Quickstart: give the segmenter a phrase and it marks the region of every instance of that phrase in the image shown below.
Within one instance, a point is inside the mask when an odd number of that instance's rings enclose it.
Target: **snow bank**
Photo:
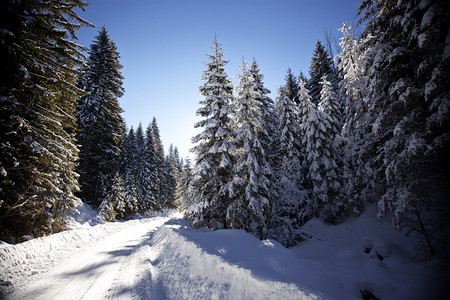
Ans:
[[[268,240],[261,241],[241,230],[224,230],[212,231],[192,230],[187,221],[179,219],[166,223],[154,234],[153,243],[158,249],[159,254],[153,263],[158,270],[158,279],[165,287],[165,295],[170,299],[314,299],[320,299],[324,298],[319,292],[315,292],[297,283],[292,275],[296,267],[294,254],[277,242]]]
[[[438,260],[430,259],[427,263],[415,261],[414,246],[412,238],[408,239],[401,233],[395,230],[390,222],[379,222],[376,217],[376,209],[368,209],[363,215],[336,226],[327,225],[317,219],[313,219],[303,226],[302,230],[314,237],[298,245],[292,249],[301,265],[314,266],[315,270],[321,274],[321,285],[333,285],[339,289],[334,291],[328,290],[339,299],[361,299],[363,293],[369,293],[381,299],[448,299],[450,292],[447,286],[450,281],[449,272]],[[300,283],[304,280],[299,278]]]
[[[370,294],[381,299],[448,299],[449,291],[444,291],[450,281],[447,273],[441,273],[443,267],[438,261],[416,262],[412,251],[413,241],[406,238],[388,222],[380,223],[376,217],[376,209],[370,209],[361,216],[336,226],[328,225],[317,219],[310,220],[301,230],[312,238],[292,248],[287,249],[277,242],[272,240],[261,241],[240,230],[193,230],[185,220],[172,220],[155,232],[152,243],[159,253],[153,262],[158,270],[159,282],[165,286],[167,299],[362,299],[364,293],[368,298]]]
[[[3,243],[0,248],[0,295],[10,293],[14,287],[21,287],[29,283],[38,279],[41,274],[45,273],[55,266],[75,256],[87,248],[128,226],[135,225],[141,222],[145,222],[145,219],[139,220],[133,220],[125,222],[118,222],[104,223],[97,216],[97,212],[87,205],[77,207],[78,213],[71,215],[68,226],[69,230],[54,234],[44,237],[33,239],[23,243],[12,245]]]

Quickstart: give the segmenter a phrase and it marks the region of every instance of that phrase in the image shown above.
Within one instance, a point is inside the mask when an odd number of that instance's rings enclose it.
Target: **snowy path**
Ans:
[[[154,278],[152,262],[155,254],[150,246],[150,241],[154,231],[170,218],[155,218],[150,222],[130,227],[110,236],[92,247],[88,248],[84,253],[44,275],[41,279],[12,295],[14,299],[129,299],[133,298],[150,299],[162,298],[158,294],[158,288]]]
[[[92,219],[81,217],[71,230],[15,245],[0,245],[0,299],[74,299],[275,299],[330,299],[361,300],[363,291],[372,293],[381,299],[409,300],[416,299],[448,299],[448,284],[450,276],[449,271],[442,273],[439,261],[428,261],[429,268],[420,263],[413,263],[409,251],[411,241],[393,229],[391,223],[379,223],[375,209],[339,225],[330,226],[315,218],[306,224],[302,229],[315,237],[289,249],[272,240],[260,240],[241,230],[221,230],[193,229],[179,213],[168,213],[123,222],[99,223]]]

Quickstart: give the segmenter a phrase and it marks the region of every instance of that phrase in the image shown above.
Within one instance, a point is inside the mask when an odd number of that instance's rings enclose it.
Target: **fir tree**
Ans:
[[[285,87],[282,87],[278,92],[276,110],[278,128],[276,141],[278,152],[277,150],[278,164],[276,170],[278,185],[278,197],[274,207],[273,233],[274,237],[285,245],[289,246],[294,244],[294,227],[298,226],[300,219],[298,215],[304,196],[301,190],[302,181],[300,153],[301,145],[299,131],[299,112],[298,107],[295,102],[287,97]]]
[[[227,209],[227,222],[229,227],[243,229],[261,239],[267,236],[271,205],[271,190],[272,169],[266,153],[266,146],[263,141],[269,141],[264,120],[264,104],[261,100],[264,95],[251,74],[244,59],[240,69],[239,82],[236,88],[234,107],[236,134],[234,141],[236,148],[233,183],[231,187],[231,196],[234,200]]]
[[[123,189],[125,206],[124,209],[124,218],[127,219],[133,214],[138,211],[137,190],[136,174],[135,170],[136,164],[135,165],[137,152],[135,140],[135,135],[133,127],[131,127],[128,133],[124,135],[123,140],[121,144],[120,159],[120,165],[119,170],[124,182],[124,191]]]
[[[276,146],[274,142],[272,142],[276,139],[277,131],[277,121],[274,110],[275,106],[274,101],[267,95],[271,92],[264,85],[263,78],[265,77],[260,72],[259,66],[255,58],[254,58],[250,66],[249,71],[252,77],[253,85],[253,94],[254,100],[260,102],[260,108],[262,109],[262,113],[263,117],[265,130],[261,130],[260,132],[257,132],[258,137],[262,142],[269,160],[270,162],[275,161]]]
[[[311,112],[304,126],[303,144],[306,148],[306,169],[308,172],[306,175],[306,185],[311,191],[307,204],[302,211],[304,220],[314,216],[318,216],[330,222],[335,222],[339,220],[340,215],[344,209],[344,205],[340,191],[341,185],[340,163],[339,136],[340,128],[339,123],[335,115],[339,112],[336,102],[336,96],[331,87],[331,84],[325,75],[322,79],[321,98],[317,110]]]
[[[159,186],[157,188],[157,198],[161,204],[161,207],[166,207],[164,208],[172,207],[172,203],[174,199],[174,180],[172,175],[170,171],[170,167],[167,162],[165,158],[164,149],[160,136],[159,128],[157,122],[156,118],[154,117],[151,124],[152,130],[152,134],[153,142],[155,153],[155,166],[157,173]]]
[[[284,93],[286,94],[287,98],[296,103],[298,103],[298,81],[297,79],[290,68],[288,68],[287,73],[285,77]]]
[[[192,149],[197,157],[192,171],[193,175],[189,189],[189,194],[194,204],[186,211],[186,216],[194,226],[206,226],[216,229],[226,227],[226,209],[231,201],[228,191],[232,177],[233,155],[235,150],[232,142],[232,132],[230,114],[230,106],[233,96],[233,86],[223,67],[228,63],[223,58],[224,52],[216,38],[214,38],[213,54],[208,55],[209,62],[205,63],[206,67],[202,77],[204,83],[199,89],[204,98],[200,103],[202,107],[198,109],[196,114],[203,119],[194,125],[203,130],[200,134],[194,137],[193,142],[198,144]]]
[[[335,222],[338,218],[340,212],[339,205],[335,205],[335,198],[341,185],[338,180],[338,175],[336,171],[338,167],[335,160],[335,152],[330,134],[326,129],[331,127],[330,121],[327,114],[319,110],[315,110],[311,112],[305,125],[306,134],[303,138],[307,153],[306,164],[308,171],[306,175],[306,186],[310,188],[310,195],[305,206],[302,210],[302,217],[305,221],[314,216],[319,217],[331,222]]]
[[[314,49],[310,67],[310,77],[309,84],[310,94],[312,98],[312,102],[317,105],[320,100],[320,95],[321,87],[320,83],[324,75],[334,74],[333,64],[328,52],[325,49],[321,42],[318,40],[316,44],[316,48]]]
[[[450,144],[449,139],[449,73],[450,59],[448,43],[448,26],[450,17],[446,0],[401,2],[395,5],[390,1],[363,1],[359,11],[362,15],[361,21],[368,21],[364,29],[363,37],[367,47],[367,78],[365,84],[367,94],[363,101],[367,104],[367,111],[364,115],[360,114],[357,121],[366,125],[355,131],[357,141],[367,153],[367,157],[360,157],[362,163],[370,167],[370,182],[375,200],[382,196],[378,204],[381,216],[392,211],[394,224],[399,228],[406,228],[422,235],[425,247],[421,248],[432,255],[448,256],[448,244],[450,240],[450,233],[447,228],[449,209],[448,201],[449,189]],[[359,134],[364,130],[365,135]]]
[[[122,215],[125,209],[125,200],[123,192],[123,186],[121,178],[118,172],[117,172],[114,178],[113,184],[111,190],[107,192],[106,196],[99,207],[99,216],[105,221],[110,221],[114,220],[117,215]]]
[[[81,97],[78,109],[79,124],[80,130],[78,137],[78,141],[81,147],[79,168],[81,189],[80,195],[83,201],[92,205],[97,208],[105,196],[102,191],[107,191],[112,188],[112,183],[117,167],[117,160],[119,152],[119,143],[124,130],[124,123],[120,115],[122,110],[117,99],[123,95],[122,78],[120,71],[119,55],[115,43],[111,40],[105,27],[103,27],[90,48],[88,66],[79,83],[86,94]]]
[[[19,1],[5,0],[0,5],[0,171],[0,238],[13,242],[19,240],[24,234],[33,234],[37,236],[62,229],[64,225],[66,210],[74,208],[80,200],[73,194],[78,190],[77,175],[74,170],[78,152],[74,135],[76,127],[73,113],[79,91],[75,86],[77,71],[83,64],[82,47],[73,42],[76,38],[76,29],[90,24],[79,17],[75,11],[78,8],[83,9],[87,3],[75,0],[62,1],[65,5],[56,5],[52,2],[38,1]]]
[[[176,194],[176,205],[179,211],[184,211],[193,204],[188,192],[192,177],[192,169],[191,164],[189,159],[187,159],[185,164],[182,166],[182,170],[180,174],[180,178],[177,183]]]
[[[320,81],[321,86],[320,99],[321,100],[318,104],[318,109],[326,113],[329,117],[331,128],[327,129],[331,134],[331,139],[335,142],[341,131],[342,126],[340,120],[341,120],[340,109],[338,102],[338,97],[334,91],[331,83],[328,79],[328,76],[324,75],[321,82]]]
[[[300,161],[302,162],[302,166],[305,160],[308,153],[306,151],[306,144],[302,142],[305,140],[303,138],[306,134],[306,124],[310,114],[315,108],[315,106],[312,102],[312,98],[310,96],[309,91],[307,88],[307,82],[303,80],[299,80],[299,96],[298,94],[299,103],[298,109],[299,115],[299,128],[298,137],[301,143],[300,150]],[[306,174],[308,168],[303,168],[302,174]]]
[[[158,198],[159,184],[158,170],[156,166],[156,154],[154,146],[153,136],[152,131],[152,126],[149,124],[146,130],[145,141],[142,156],[142,165],[141,165],[138,173],[141,179],[141,183],[140,181],[144,201],[143,206],[144,210],[149,211],[156,211],[161,210],[161,203]]]
[[[340,30],[343,35],[340,40],[341,53],[338,54],[339,62],[337,68],[342,75],[342,79],[339,84],[340,90],[340,96],[344,105],[344,110],[342,134],[343,148],[343,177],[345,193],[349,208],[353,206],[353,211],[356,213],[360,212],[363,208],[373,202],[374,195],[373,191],[378,189],[371,180],[373,170],[370,164],[364,163],[361,160],[371,156],[370,152],[376,151],[376,149],[369,150],[364,144],[364,140],[359,138],[371,133],[370,125],[372,117],[367,114],[368,110],[367,102],[365,101],[367,94],[367,90],[365,83],[367,76],[366,68],[367,54],[371,47],[367,42],[373,37],[369,36],[363,39],[358,39],[351,34],[351,27],[344,24]]]

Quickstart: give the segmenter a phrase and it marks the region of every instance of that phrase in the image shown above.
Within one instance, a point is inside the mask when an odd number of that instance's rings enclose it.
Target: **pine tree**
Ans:
[[[297,79],[290,68],[288,68],[287,73],[285,77],[284,93],[286,94],[287,98],[296,103],[298,103],[298,81]]]
[[[127,219],[132,215],[138,211],[137,189],[136,174],[135,170],[136,166],[136,160],[137,152],[135,140],[135,134],[132,126],[126,135],[125,133],[121,143],[120,159],[119,170],[120,174],[123,179],[124,187],[123,191],[124,195],[124,200],[125,204],[124,211],[124,218]]]
[[[177,185],[176,184],[179,180],[181,175],[182,169],[182,164],[180,160],[178,149],[171,144],[169,148],[169,153],[166,159],[167,162],[170,167],[170,171],[175,181],[175,186]]]
[[[80,80],[80,84],[85,93],[80,99],[78,110],[79,124],[80,131],[78,135],[78,141],[81,147],[79,168],[81,189],[80,195],[83,201],[97,208],[105,196],[103,191],[111,190],[114,175],[117,170],[117,160],[119,152],[119,143],[124,130],[124,122],[120,115],[122,110],[117,99],[123,95],[122,78],[120,71],[119,55],[115,43],[111,40],[105,27],[103,27],[90,48],[88,66]]]
[[[184,211],[189,207],[194,204],[189,196],[188,190],[191,183],[192,175],[192,169],[191,164],[189,159],[187,159],[185,164],[182,166],[182,170],[180,176],[180,178],[177,184],[176,193],[176,205],[179,211]]]
[[[318,110],[314,110],[309,115],[305,128],[306,134],[303,138],[303,142],[306,146],[306,151],[308,154],[306,158],[306,164],[308,171],[306,175],[306,186],[310,188],[310,195],[305,206],[302,210],[302,217],[305,221],[312,217],[320,217],[329,222],[334,222],[338,219],[340,211],[340,204],[335,202],[340,199],[336,197],[341,186],[338,179],[337,169],[338,167],[335,158],[335,150],[333,147],[333,141],[330,132],[327,130],[332,127],[329,116],[325,112]]]
[[[339,60],[338,67],[339,74],[342,74],[342,78],[339,84],[340,90],[340,96],[344,107],[342,135],[343,161],[343,179],[346,198],[348,202],[349,208],[353,207],[353,212],[358,213],[366,206],[373,202],[372,198],[375,196],[372,193],[375,187],[371,182],[372,169],[370,165],[362,162],[361,158],[365,159],[370,156],[368,150],[364,145],[364,141],[358,138],[370,133],[371,129],[368,128],[370,124],[366,99],[367,93],[365,82],[367,76],[365,67],[367,60],[366,56],[371,47],[367,47],[368,41],[373,37],[369,36],[364,40],[358,39],[351,33],[351,27],[345,24],[341,28],[342,36],[339,44],[342,50],[338,55]]]
[[[156,154],[154,146],[153,136],[152,131],[152,126],[149,124],[146,130],[145,141],[142,156],[142,164],[139,170],[138,175],[141,179],[141,185],[142,195],[144,200],[143,207],[145,211],[158,211],[162,209],[161,204],[158,198],[159,182],[158,171],[156,167]]]
[[[234,104],[236,135],[234,141],[236,148],[233,182],[230,195],[234,201],[227,207],[227,219],[228,227],[243,229],[261,239],[266,238],[271,208],[271,189],[272,169],[266,151],[266,146],[263,141],[269,140],[264,120],[264,108],[261,99],[264,95],[254,80],[254,76],[249,71],[244,59],[241,66]]]
[[[274,110],[275,110],[275,106],[274,101],[267,95],[271,92],[264,85],[263,81],[264,77],[260,72],[259,66],[255,58],[254,58],[250,66],[249,72],[252,77],[253,85],[253,94],[254,100],[260,102],[260,106],[262,110],[263,117],[265,130],[257,133],[258,137],[262,142],[264,146],[265,150],[270,162],[275,161],[276,146],[274,142],[272,142],[276,139],[277,131],[277,121]]]
[[[33,234],[37,236],[64,228],[65,210],[75,207],[80,200],[73,194],[78,190],[77,175],[74,170],[78,152],[73,134],[76,128],[73,111],[79,91],[75,86],[77,71],[83,64],[82,47],[73,42],[76,38],[76,30],[82,26],[91,25],[79,17],[75,11],[78,8],[83,9],[87,3],[75,0],[63,1],[64,5],[56,5],[52,2],[36,1],[30,2],[6,0],[0,4],[0,178],[0,238],[13,242],[19,240],[24,235]]]
[[[297,104],[286,95],[285,86],[278,91],[276,108],[277,122],[278,126],[276,143],[278,149],[277,153],[278,163],[276,170],[278,186],[278,198],[274,205],[273,236],[279,241],[288,246],[295,244],[294,237],[294,227],[298,226],[300,219],[298,215],[303,201],[304,195],[302,191],[302,179],[300,154],[301,144],[299,132],[299,112]]]
[[[157,189],[158,191],[156,199],[160,202],[162,208],[168,208],[173,206],[174,194],[174,180],[172,175],[170,171],[170,167],[167,162],[165,158],[164,149],[160,135],[159,129],[156,118],[154,117],[151,124],[152,128],[152,135],[155,153],[155,166],[157,173],[159,185]]]
[[[318,216],[330,222],[335,222],[339,220],[340,215],[345,208],[340,190],[341,186],[340,161],[339,135],[340,129],[339,122],[336,117],[339,112],[337,105],[336,96],[331,87],[331,83],[327,80],[327,76],[323,76],[321,84],[321,100],[318,105],[318,110],[312,111],[304,125],[304,129],[303,144],[306,148],[306,169],[308,172],[306,175],[306,185],[311,191],[307,204],[302,211],[304,220],[314,216]]]
[[[341,120],[340,109],[338,102],[338,96],[334,91],[331,83],[329,80],[327,75],[323,75],[321,83],[320,81],[321,86],[320,99],[321,100],[318,104],[318,109],[324,112],[328,115],[330,122],[331,128],[328,129],[331,134],[331,139],[335,142],[337,142],[336,139],[340,134],[342,126],[340,120]]]
[[[125,200],[123,192],[123,187],[122,180],[118,172],[117,172],[114,178],[113,184],[111,190],[107,192],[106,196],[99,207],[99,215],[103,220],[108,222],[114,220],[117,215],[122,215],[125,210]]]
[[[228,63],[223,59],[224,53],[216,37],[212,48],[214,53],[208,56],[209,62],[205,63],[206,67],[202,77],[204,83],[199,89],[204,98],[199,103],[203,106],[198,109],[196,114],[204,119],[195,124],[195,127],[204,130],[193,138],[193,142],[198,144],[192,149],[197,157],[192,171],[193,175],[189,189],[189,194],[194,203],[187,211],[185,215],[194,226],[207,226],[214,229],[226,227],[226,209],[231,201],[228,191],[232,177],[233,155],[235,150],[232,141],[232,133],[230,114],[231,110],[230,106],[233,96],[233,86],[223,67]]]
[[[332,66],[333,64],[328,52],[325,49],[321,42],[318,40],[316,44],[316,48],[314,49],[310,67],[310,77],[309,84],[310,94],[312,98],[312,102],[317,105],[320,100],[320,95],[321,87],[320,83],[324,75],[330,75],[335,73]]]
[[[367,150],[367,157],[361,157],[362,164],[368,165],[372,171],[370,181],[373,187],[374,200],[382,193],[382,197],[378,204],[381,216],[392,211],[394,223],[398,228],[406,228],[422,235],[425,247],[421,248],[432,255],[448,256],[448,244],[450,240],[450,233],[447,228],[449,209],[448,201],[449,189],[450,146],[449,137],[449,73],[450,59],[448,43],[448,30],[449,18],[448,3],[442,0],[400,2],[395,5],[390,1],[363,1],[359,11],[362,15],[361,21],[368,21],[364,29],[363,36],[366,40],[367,56],[367,78],[365,84],[367,95],[364,100],[367,105],[366,115],[360,115],[358,121],[364,125],[365,135],[356,136],[362,148]]]

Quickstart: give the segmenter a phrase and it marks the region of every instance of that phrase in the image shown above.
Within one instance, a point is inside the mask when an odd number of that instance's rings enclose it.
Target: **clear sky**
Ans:
[[[121,107],[126,111],[122,114],[128,126],[137,127],[140,121],[145,128],[151,121],[154,115],[157,119],[166,153],[170,144],[177,146],[182,157],[188,156],[192,137],[197,132],[194,128],[194,123],[199,119],[194,115],[202,98],[197,88],[203,84],[201,78],[207,54],[211,53],[212,40],[216,34],[225,51],[225,59],[230,61],[226,68],[227,75],[235,81],[243,55],[250,61],[254,56],[259,63],[266,87],[270,89],[274,99],[277,89],[283,84],[286,71],[290,67],[297,76],[300,71],[308,75],[311,56],[317,39],[324,41],[324,31],[328,30],[337,40],[339,36],[338,28],[345,22],[354,23],[356,19],[355,14],[361,0],[86,0],[90,4],[84,12],[80,12],[80,16],[94,24],[97,28],[83,28],[78,33],[79,43],[85,46],[89,46],[101,27],[106,26],[112,39],[117,45],[123,67],[125,95],[120,99]]]

